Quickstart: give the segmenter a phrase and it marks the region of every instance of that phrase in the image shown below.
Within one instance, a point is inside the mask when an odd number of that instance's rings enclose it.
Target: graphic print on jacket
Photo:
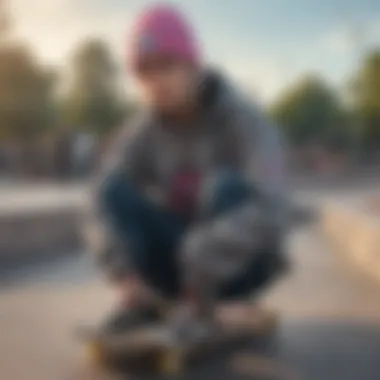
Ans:
[[[188,220],[191,220],[195,215],[196,211],[198,208],[198,202],[200,190],[202,183],[202,175],[200,171],[196,170],[184,169],[174,173],[169,190],[168,201],[168,205],[171,211],[184,217]]]

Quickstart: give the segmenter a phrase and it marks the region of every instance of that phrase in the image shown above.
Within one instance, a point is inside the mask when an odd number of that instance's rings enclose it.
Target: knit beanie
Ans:
[[[195,66],[199,66],[201,62],[201,56],[198,41],[190,25],[182,13],[174,5],[158,5],[146,8],[138,18],[133,26],[130,40],[128,43],[127,56],[129,68],[133,71],[137,70],[145,58],[157,55],[162,56],[162,55],[180,59]]]

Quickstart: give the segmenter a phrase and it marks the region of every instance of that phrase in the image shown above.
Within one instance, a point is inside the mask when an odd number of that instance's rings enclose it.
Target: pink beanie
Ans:
[[[147,8],[138,19],[132,30],[131,40],[128,47],[128,64],[132,70],[136,70],[146,55],[162,54],[177,57],[196,66],[200,65],[201,56],[198,42],[189,24],[183,15],[178,9],[171,5],[158,5]]]

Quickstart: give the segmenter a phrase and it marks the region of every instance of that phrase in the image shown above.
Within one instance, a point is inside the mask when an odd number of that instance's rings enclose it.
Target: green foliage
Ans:
[[[55,112],[55,108],[52,91],[55,80],[53,73],[39,64],[27,46],[16,41],[12,35],[12,20],[8,12],[7,6],[1,2],[0,9],[0,139],[26,140],[34,137],[42,133],[54,123]]]
[[[296,144],[303,144],[311,142],[319,142],[342,141],[345,139],[344,122],[344,114],[340,105],[336,94],[324,81],[317,76],[307,76],[302,79],[284,92],[272,106],[271,111],[277,123],[283,127],[290,140]]]
[[[30,52],[25,46],[17,45],[2,44],[0,47],[0,138],[15,138],[22,139],[34,136],[42,132],[52,124],[54,116],[54,104],[52,96],[52,92],[54,80],[53,74],[40,66]]]
[[[102,40],[87,40],[79,46],[75,53],[71,63],[72,79],[70,87],[64,97],[62,110],[64,119],[67,123],[81,130],[90,130],[102,134],[120,123],[124,115],[124,107],[121,100],[121,96],[117,81],[117,73],[116,66],[107,45]]]
[[[363,62],[363,64],[358,73],[355,79],[355,85],[353,89],[354,101],[354,111],[359,121],[357,125],[363,142],[366,147],[375,147],[380,145],[380,50],[370,52]]]

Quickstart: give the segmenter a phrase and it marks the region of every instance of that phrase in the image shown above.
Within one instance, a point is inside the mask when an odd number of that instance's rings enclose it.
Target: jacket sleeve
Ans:
[[[259,196],[259,202],[256,203],[256,208],[259,208],[260,218],[257,218],[263,226],[267,227],[276,233],[281,234],[285,231],[288,223],[288,194],[287,173],[285,151],[285,143],[278,128],[274,125],[262,114],[257,110],[251,107],[241,121],[242,131],[241,136],[245,137],[245,143],[241,143],[246,156],[243,159],[244,176],[253,188],[257,189]]]
[[[136,123],[121,130],[110,145],[99,174],[95,179],[91,191],[84,224],[84,239],[88,249],[102,270],[110,280],[116,280],[128,274],[133,268],[128,252],[128,242],[123,227],[124,223],[121,210],[117,198],[125,180],[137,186],[149,175],[148,165],[149,159],[146,155],[147,134],[145,125],[140,122]]]
[[[205,224],[193,230],[187,237],[184,243],[184,259],[197,271],[204,271],[215,274],[218,278],[229,278],[237,274],[260,249],[265,246],[273,239],[277,240],[282,238],[287,224],[287,196],[284,149],[279,132],[268,120],[255,109],[243,107],[233,119],[234,125],[234,138],[240,153],[240,174],[257,193],[259,197],[248,201],[240,207]]]

